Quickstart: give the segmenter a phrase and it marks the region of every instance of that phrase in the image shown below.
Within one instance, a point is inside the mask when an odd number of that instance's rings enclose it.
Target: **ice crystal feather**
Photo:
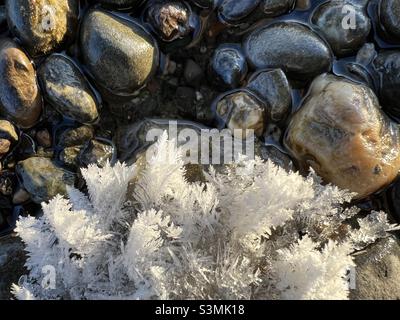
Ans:
[[[343,299],[348,298],[347,271],[353,264],[351,253],[386,235],[386,231],[398,228],[389,224],[384,213],[372,213],[369,217],[359,220],[359,228],[343,228],[346,220],[357,214],[356,208],[344,209],[342,204],[351,200],[352,195],[333,186],[323,186],[314,173],[305,178],[257,158],[252,160],[241,157],[236,163],[225,166],[225,172],[219,174],[212,167],[203,171],[207,183],[189,183],[185,178],[185,168],[181,151],[165,134],[149,150],[144,171],[118,163],[112,167],[109,162],[102,168],[92,165],[81,171],[89,191],[85,194],[73,188],[68,189],[69,200],[58,196],[43,206],[43,216],[37,219],[30,217],[20,219],[16,230],[26,245],[28,275],[11,288],[17,299],[329,299],[334,298]],[[42,287],[45,266],[53,266],[56,271],[56,288],[46,289]],[[128,193],[130,181],[134,181],[133,192]]]

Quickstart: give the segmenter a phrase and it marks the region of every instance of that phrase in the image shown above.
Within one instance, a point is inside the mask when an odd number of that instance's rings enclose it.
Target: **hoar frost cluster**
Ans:
[[[16,230],[24,242],[28,253],[27,267],[30,273],[11,289],[18,299],[347,299],[349,291],[347,274],[354,264],[351,254],[363,248],[397,227],[389,224],[384,213],[374,212],[364,219],[359,219],[357,228],[346,223],[358,213],[356,208],[343,209],[343,204],[351,200],[352,195],[330,185],[324,187],[313,173],[306,179],[296,173],[288,172],[269,161],[241,159],[234,164],[228,165],[222,174],[211,168],[204,170],[205,182],[189,183],[185,178],[185,170],[180,149],[164,134],[153,147],[144,169],[119,163],[102,168],[92,165],[81,171],[87,186],[88,196],[73,188],[68,189],[69,199],[58,196],[43,206],[43,216],[21,218]],[[43,269],[48,265],[56,269],[55,289],[43,288]]]

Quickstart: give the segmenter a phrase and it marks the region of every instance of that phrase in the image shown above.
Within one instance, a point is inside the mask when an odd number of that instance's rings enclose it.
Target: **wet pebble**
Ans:
[[[267,112],[268,116],[272,121],[279,122],[285,119],[289,112],[292,102],[291,87],[283,71],[279,69],[269,70],[258,72],[251,77],[247,86],[247,88],[259,96],[267,105]]]
[[[327,45],[316,33],[306,26],[299,23],[291,22],[276,22],[253,31],[244,41],[243,45],[246,56],[253,67],[258,69],[271,68],[280,68],[287,74],[289,78],[300,81],[304,84],[318,75],[331,69],[332,63],[332,54],[330,49]]]
[[[33,55],[47,54],[59,48],[66,42],[74,38],[77,27],[79,10],[77,0],[14,0],[10,1],[6,1],[7,16],[10,29],[21,41],[24,47]]]
[[[94,136],[94,128],[88,125],[84,125],[76,128],[70,128],[66,129],[60,133],[58,140],[58,145],[61,147],[67,147],[71,146],[82,145],[91,140]]]
[[[135,22],[121,17],[109,12],[97,9],[93,9],[88,11],[82,21],[80,37],[80,43],[83,61],[88,70],[98,85],[109,93],[116,96],[131,96],[140,88],[145,84],[147,80],[153,76],[158,65],[159,58],[159,54],[157,45],[153,38],[145,30],[142,26]]]
[[[69,58],[63,55],[57,54],[53,54],[47,58],[38,71],[38,77],[45,96],[54,108],[66,117],[82,123],[91,123],[98,119],[98,103],[95,95],[91,89],[79,67]]]
[[[236,130],[241,130],[240,138],[245,139],[250,136],[252,129],[256,136],[261,136],[265,129],[266,123],[265,106],[255,95],[248,91],[244,90],[239,90],[234,92],[228,93],[218,98],[215,103],[215,109],[217,118],[220,122],[225,123],[228,128],[233,132]]]
[[[292,9],[293,9],[294,5],[296,2],[296,0],[261,0],[260,6],[264,13],[267,17],[275,17],[283,14],[288,12]]]
[[[350,3],[352,1],[344,0],[337,1],[330,1],[320,5],[314,13],[311,21],[316,25],[319,31],[326,39],[337,56],[344,56],[349,55],[357,51],[366,41],[371,29],[371,23],[364,6]],[[354,13],[354,17],[349,15]]]
[[[91,164],[95,164],[101,167],[105,165],[107,161],[112,161],[114,154],[114,149],[112,145],[96,140],[92,140],[83,147],[78,157],[79,159],[79,163],[81,167],[86,167]]]
[[[147,0],[99,0],[99,2],[107,7],[120,9],[135,8],[139,7],[142,3],[146,1]]]
[[[400,134],[396,124],[389,119],[381,110],[376,96],[370,88],[332,75],[324,74],[315,79],[306,98],[298,111],[293,117],[287,129],[285,142],[294,157],[306,168],[310,166],[327,182],[333,183],[339,187],[357,193],[356,198],[360,199],[375,193],[390,184],[396,177],[400,168]]]
[[[170,42],[184,38],[191,34],[192,28],[190,21],[192,13],[191,7],[186,2],[180,1],[174,1],[154,0],[149,2],[149,4],[144,12],[144,20],[161,41]]]
[[[400,42],[400,2],[397,0],[381,0],[380,3],[379,14],[380,21],[385,31],[387,40],[391,40],[394,42]]]
[[[66,195],[66,186],[69,185],[73,186],[75,181],[75,175],[72,173],[64,169],[59,167],[53,162],[50,159],[41,157],[32,157],[20,162],[19,162],[16,168],[16,171],[21,180],[22,185],[30,195],[32,199],[35,203],[39,203],[49,200],[58,194]]]
[[[209,69],[209,77],[212,83],[216,85],[219,89],[223,90],[236,89],[243,82],[247,74],[248,68],[245,56],[240,45],[234,44],[222,44],[216,48],[210,62]]]
[[[395,51],[391,50],[384,52],[380,53],[373,62],[374,66],[379,74],[380,81],[379,84],[379,98],[383,108],[387,112],[396,118],[400,119],[400,90],[399,92],[400,84],[400,51]]]
[[[21,188],[14,193],[12,200],[13,204],[17,205],[22,204],[30,200],[31,196],[30,195],[25,189]]]
[[[39,130],[36,134],[36,140],[40,146],[45,147],[43,148],[48,148],[52,146],[52,139],[50,134],[48,130],[46,129],[41,129],[43,130]]]
[[[0,110],[3,115],[12,120],[18,125],[23,128],[29,128],[36,124],[40,116],[42,109],[42,97],[37,83],[36,72],[30,60],[16,43],[6,38],[0,40],[0,72],[2,75],[0,78]]]

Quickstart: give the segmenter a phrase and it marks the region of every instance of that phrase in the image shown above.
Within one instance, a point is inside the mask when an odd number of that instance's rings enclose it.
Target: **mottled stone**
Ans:
[[[146,1],[147,0],[99,0],[100,3],[108,7],[121,9],[126,8],[132,8],[137,7],[142,3]]]
[[[355,300],[400,300],[400,241],[395,237],[389,237],[387,238],[378,240],[376,243],[368,247],[362,252],[355,256],[356,269],[355,270],[355,289],[350,290],[350,299]]]
[[[67,129],[60,134],[58,141],[58,145],[62,147],[67,147],[71,146],[82,145],[91,140],[94,136],[94,131],[93,127],[86,125],[85,125],[75,128],[71,128]]]
[[[83,19],[81,27],[80,44],[82,51],[82,58],[88,70],[99,86],[100,86],[108,92],[118,96],[131,96],[146,83],[146,81],[154,75],[155,71],[158,66],[159,56],[157,45],[153,38],[145,30],[142,26],[133,21],[124,19],[109,12],[97,9],[89,10]]]
[[[383,27],[387,37],[395,42],[400,42],[400,2],[397,0],[381,0],[380,3],[379,14],[380,12],[380,21]]]
[[[317,26],[319,31],[326,39],[337,56],[344,56],[349,55],[357,51],[366,41],[371,29],[371,23],[364,6],[353,4],[347,0],[336,0],[327,2],[319,6],[312,16],[312,22]],[[352,23],[346,20],[346,16],[351,9],[355,16],[355,23],[354,28],[350,26],[346,28],[343,27],[344,23]]]
[[[19,278],[28,272],[24,266],[27,258],[24,249],[24,245],[20,238],[14,235],[10,235],[0,239],[0,300],[8,300],[12,298],[12,295],[10,290],[12,283],[18,283]]]
[[[112,145],[96,140],[91,140],[82,150],[79,156],[79,164],[84,167],[86,167],[91,164],[96,164],[101,167],[105,165],[107,161],[112,161],[114,154],[114,149]]]
[[[399,91],[400,83],[400,51],[394,50],[390,50],[383,52],[379,53],[373,63],[380,77],[379,88],[379,99],[382,106],[385,111],[396,118],[400,118],[400,89]]]
[[[330,182],[343,189],[347,189],[358,194],[355,198],[363,198],[378,191],[392,182],[396,177],[400,168],[400,138],[398,126],[393,122],[381,111],[378,100],[371,89],[363,85],[354,83],[348,80],[331,75],[325,74],[315,79],[306,98],[301,107],[293,117],[287,129],[285,142],[293,155],[304,167],[311,166],[326,182]]]
[[[47,54],[58,49],[67,41],[73,38],[77,28],[79,9],[77,0],[14,0],[5,2],[10,30],[20,39],[24,47],[33,55]]]
[[[48,158],[36,157],[32,157],[18,163],[16,167],[16,171],[20,178],[23,186],[30,194],[33,201],[37,203],[40,203],[44,201],[48,201],[58,194],[66,195],[66,185],[74,185],[75,180],[75,176],[74,174],[59,167]]]
[[[286,76],[283,71],[279,69],[264,71],[255,74],[249,81],[247,88],[259,96],[267,105],[267,115],[272,121],[277,122],[284,120],[288,115],[292,103],[291,88]]]
[[[217,99],[216,110],[217,118],[224,122],[228,128],[232,131],[236,129],[242,130],[242,138],[244,139],[250,135],[250,130],[254,130],[254,134],[258,136],[262,135],[265,129],[266,122],[265,111],[265,106],[253,95],[249,92],[245,91],[238,91],[226,95]]]
[[[59,159],[66,165],[73,168],[77,168],[79,165],[79,161],[78,157],[84,146],[70,146],[65,148],[60,152]]]
[[[258,69],[271,68],[281,68],[290,78],[303,81],[311,80],[316,76],[331,69],[332,61],[332,54],[329,47],[326,44],[316,33],[306,26],[295,22],[276,22],[269,25],[254,30],[244,41],[243,46],[247,57],[252,66]]]
[[[38,71],[38,77],[45,96],[54,108],[66,117],[82,123],[91,123],[98,119],[98,104],[95,95],[87,82],[83,73],[75,63],[69,58],[63,55],[57,54],[53,54],[47,58]]]
[[[28,128],[33,126],[39,119],[42,109],[42,99],[36,77],[36,73],[32,64],[29,59],[16,43],[5,38],[0,40],[0,74],[2,75],[0,78],[0,108],[1,114],[5,116],[23,128]]]

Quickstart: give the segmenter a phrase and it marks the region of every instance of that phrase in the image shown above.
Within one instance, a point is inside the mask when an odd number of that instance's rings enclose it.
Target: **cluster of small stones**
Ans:
[[[74,185],[84,190],[78,169],[96,162],[100,167],[107,161],[135,162],[149,145],[145,138],[147,132],[154,128],[168,129],[168,120],[178,120],[178,130],[189,128],[199,133],[206,128],[243,130],[238,139],[248,139],[251,128],[255,134],[256,154],[290,170],[299,170],[306,174],[311,167],[324,181],[352,191],[364,209],[380,209],[381,198],[388,198],[392,214],[400,219],[400,206],[397,177],[400,167],[400,138],[398,124],[400,117],[400,3],[396,0],[334,0],[330,1],[286,0],[48,0],[0,0],[0,196],[0,237],[11,233],[19,214],[38,214],[41,203],[66,192],[66,185]],[[194,166],[188,168],[188,179],[200,179]]]

